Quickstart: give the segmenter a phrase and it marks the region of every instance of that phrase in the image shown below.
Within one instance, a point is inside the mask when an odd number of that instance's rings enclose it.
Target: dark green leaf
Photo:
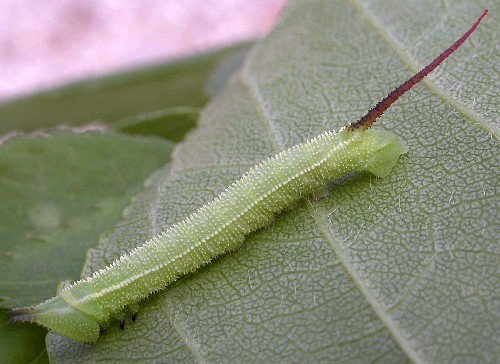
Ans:
[[[48,358],[45,343],[46,330],[40,327],[25,325],[13,325],[8,322],[10,316],[7,311],[0,310],[0,363],[48,363]]]
[[[117,135],[92,133],[77,135],[66,133],[59,133],[40,138],[14,138],[0,148],[0,306],[11,308],[38,303],[54,295],[59,281],[79,278],[82,263],[88,248],[95,245],[100,234],[112,228],[121,217],[123,209],[129,204],[132,197],[142,189],[143,182],[156,169],[168,160],[172,144],[155,138],[135,138]],[[2,311],[0,326],[0,362],[19,363],[46,359],[45,340],[46,330],[35,325],[19,324],[7,324],[7,313]]]
[[[0,106],[0,135],[14,130],[29,131],[56,126],[62,123],[73,125],[80,125],[92,122],[112,124],[118,120],[138,114],[177,106],[192,107],[200,107],[208,101],[212,94],[222,87],[238,66],[249,47],[248,43],[213,52],[143,69],[78,83],[6,103]]]
[[[149,136],[154,135],[174,142],[178,142],[182,140],[187,132],[195,126],[199,115],[200,110],[196,108],[177,107],[143,114],[121,121],[117,126],[120,131],[127,134]]]
[[[77,135],[66,133],[60,133],[41,138],[15,138],[0,147],[0,239],[1,243],[0,250],[0,298],[2,307],[12,307],[37,303],[54,295],[58,282],[68,279],[79,279],[81,264],[88,248],[94,246],[100,234],[114,226],[121,217],[123,209],[129,204],[132,197],[141,190],[144,179],[168,160],[172,145],[159,139],[134,138],[117,135],[94,133]]]

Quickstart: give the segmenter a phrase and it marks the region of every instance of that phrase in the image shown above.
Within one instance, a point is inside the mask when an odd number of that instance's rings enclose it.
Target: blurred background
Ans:
[[[87,77],[92,77],[177,58],[265,35],[273,26],[288,0],[143,0],[52,0],[34,1],[0,0],[0,102],[44,89],[50,88]]]

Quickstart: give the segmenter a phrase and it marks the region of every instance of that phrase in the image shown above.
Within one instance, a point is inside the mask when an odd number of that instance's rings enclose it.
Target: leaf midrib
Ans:
[[[380,319],[403,352],[415,363],[423,363],[424,361],[419,358],[416,352],[400,331],[393,320],[385,312],[382,305],[375,299],[343,252],[336,240],[329,232],[327,228],[321,221],[321,217],[318,217],[312,206],[308,205],[307,208],[316,225],[333,252],[343,265],[352,280],[373,310]],[[266,131],[269,137],[270,144],[274,152],[278,152],[283,149],[276,137],[271,119],[267,114],[263,106],[262,98],[258,91],[258,87],[252,80],[246,68],[240,74],[238,79],[248,90],[252,101],[256,106],[256,110],[262,125]],[[246,63],[244,67],[248,67]]]
[[[307,205],[308,211],[321,233],[333,252],[341,262],[354,283],[364,297],[374,312],[380,319],[394,340],[411,361],[415,363],[426,363],[419,356],[416,351],[392,318],[384,309],[384,307],[372,294],[357,271],[342,250],[337,240],[330,232],[323,222],[321,218],[311,205]],[[249,64],[251,61],[251,55],[245,63],[238,77],[235,81],[239,81],[248,90],[262,125],[268,136],[271,147],[274,153],[280,152],[285,147],[278,141],[273,125],[271,117],[267,114],[258,86],[253,80],[249,72]],[[370,15],[370,20],[369,24],[376,30],[410,69],[418,72],[419,68],[403,50],[397,42],[389,37],[383,30],[381,26]],[[432,93],[454,106],[454,100],[443,92],[432,82],[427,81],[426,85]],[[368,13],[362,8],[355,6],[356,10],[362,11],[364,16],[368,17]],[[460,104],[456,109],[463,109],[467,110],[466,106]],[[466,114],[473,121],[472,111]],[[351,2],[357,2],[357,0],[351,0]]]
[[[374,297],[357,271],[339,245],[337,240],[323,223],[321,217],[309,204],[307,209],[330,247],[344,266],[353,281],[394,339],[409,359],[416,363],[421,363],[425,362],[419,355],[392,318],[384,309],[383,305]],[[285,147],[278,141],[272,121],[265,109],[258,85],[253,81],[247,67],[251,61],[251,56],[247,61],[237,80],[241,82],[248,90],[264,129],[269,138],[270,144],[274,152],[279,152]],[[414,73],[418,72],[422,67],[407,53],[399,42],[387,32],[380,21],[372,14],[357,0],[350,0],[351,5],[367,20],[367,24],[377,33],[401,61]],[[451,107],[457,110],[466,118],[477,124],[490,133],[498,137],[500,133],[498,129],[460,101],[454,98],[436,85],[431,79],[427,78],[422,81],[430,93],[441,99]]]

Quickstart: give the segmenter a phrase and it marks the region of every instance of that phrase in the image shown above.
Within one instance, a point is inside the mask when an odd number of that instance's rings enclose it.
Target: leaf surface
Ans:
[[[0,362],[12,363],[35,362],[45,362],[47,358],[44,338],[47,331],[39,326],[24,324],[9,324],[6,308],[21,307],[41,302],[55,294],[58,283],[62,280],[75,280],[79,278],[82,264],[87,250],[96,244],[100,234],[112,228],[121,219],[123,209],[129,204],[132,197],[142,189],[143,183],[151,173],[168,160],[173,144],[156,138],[139,138],[108,134],[88,133],[79,135],[67,133],[55,133],[39,137],[18,137],[8,141],[0,148],[0,308]]]
[[[237,361],[290,362],[328,361],[333,362],[492,362],[500,356],[498,343],[499,321],[498,191],[500,170],[498,133],[495,123],[499,103],[499,73],[493,71],[498,48],[494,35],[500,24],[492,2],[487,2],[492,14],[464,46],[434,74],[387,111],[377,127],[391,130],[411,149],[386,179],[379,180],[365,173],[353,174],[331,184],[325,197],[317,201],[303,201],[290,211],[280,215],[272,227],[250,235],[240,251],[224,256],[145,301],[135,323],[127,322],[124,332],[113,323],[96,345],[81,344],[50,334],[48,350],[54,361],[233,362]],[[88,274],[181,219],[214,197],[251,166],[271,154],[333,128],[338,128],[360,117],[382,97],[445,49],[473,23],[483,10],[478,4],[422,2],[313,1],[295,1],[274,31],[254,48],[240,73],[203,112],[199,126],[176,150],[170,172],[155,180],[146,193],[132,205],[116,232],[94,249],[84,271]]]
[[[130,203],[130,199],[141,190],[143,182],[154,171],[167,161],[172,147],[170,143],[154,138],[148,139],[96,133],[76,135],[68,133],[57,133],[44,138],[15,138],[0,147],[0,192],[2,203],[0,207],[1,241],[0,288],[1,306],[11,308],[37,303],[54,295],[56,287],[61,280],[79,278],[81,263],[88,248],[94,245],[101,233],[112,227],[121,218],[123,209]]]

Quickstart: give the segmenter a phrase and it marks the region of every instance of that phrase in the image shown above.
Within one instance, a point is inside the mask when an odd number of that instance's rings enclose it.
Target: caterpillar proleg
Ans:
[[[394,90],[363,117],[337,132],[327,131],[316,137],[297,145],[263,161],[252,168],[217,197],[183,220],[149,241],[121,257],[105,268],[63,290],[56,296],[36,306],[12,310],[12,320],[36,322],[59,334],[78,341],[94,342],[98,339],[101,325],[130,305],[165,287],[181,276],[197,269],[220,255],[239,248],[248,234],[271,224],[276,214],[290,206],[296,201],[315,192],[329,181],[336,179],[352,171],[367,171],[382,178],[389,174],[401,155],[408,151],[389,131],[369,129],[375,121],[393,103],[444,61],[450,55],[472,34],[486,14],[486,9],[471,28],[452,45],[423,69]]]

